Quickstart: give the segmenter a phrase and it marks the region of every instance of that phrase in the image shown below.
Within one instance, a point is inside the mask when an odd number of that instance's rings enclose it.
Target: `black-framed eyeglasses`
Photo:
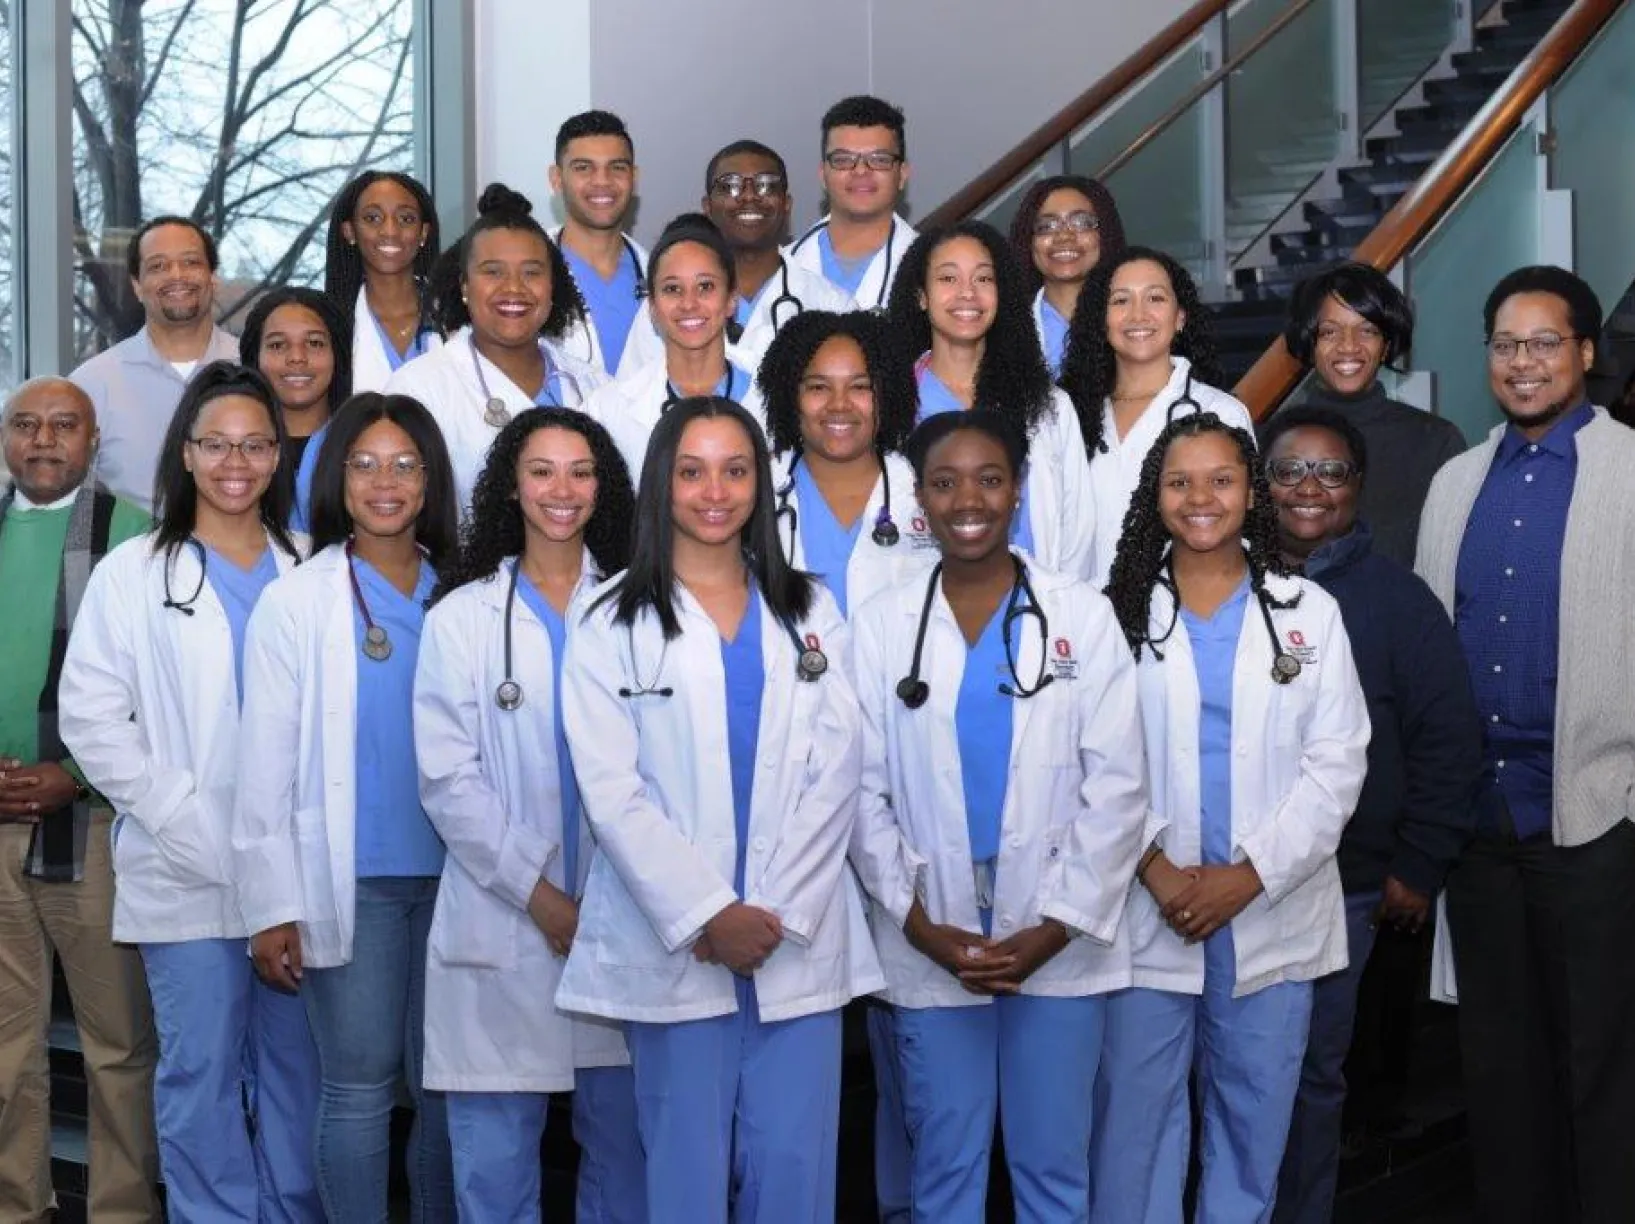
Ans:
[[[278,445],[275,439],[258,436],[252,436],[236,441],[213,435],[187,439],[199,452],[212,462],[221,462],[233,451],[237,450],[244,460],[252,464],[265,462],[277,453]]]
[[[826,153],[823,158],[829,168],[838,172],[848,172],[854,169],[861,163],[871,171],[885,172],[893,169],[904,160],[901,154],[888,150],[872,150],[861,152],[836,148]]]
[[[1562,336],[1549,332],[1525,338],[1503,337],[1490,337],[1484,343],[1491,360],[1502,362],[1510,361],[1520,353],[1531,354],[1536,360],[1547,361],[1554,357],[1569,340],[1580,339],[1574,335]]]
[[[1308,474],[1313,475],[1322,487],[1332,489],[1344,487],[1356,472],[1356,466],[1352,461],[1336,459],[1306,460],[1292,457],[1270,460],[1265,466],[1269,479],[1280,486],[1295,487],[1304,481]]]
[[[786,183],[782,175],[772,172],[763,172],[751,176],[735,173],[723,173],[710,182],[710,194],[717,196],[723,196],[736,200],[741,198],[749,188],[757,199],[764,199],[785,193]]]
[[[1100,219],[1095,213],[1085,210],[1080,210],[1065,215],[1045,214],[1036,218],[1032,228],[1032,235],[1036,238],[1050,237],[1065,231],[1081,234],[1098,231],[1101,227]]]

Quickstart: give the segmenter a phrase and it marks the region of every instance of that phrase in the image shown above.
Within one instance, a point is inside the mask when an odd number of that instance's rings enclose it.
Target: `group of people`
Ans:
[[[234,338],[213,321],[214,243],[189,219],[157,217],[134,234],[128,259],[145,326],[71,375],[27,382],[5,404],[0,606],[0,1216],[43,1220],[50,1206],[45,1038],[55,950],[71,993],[89,1080],[91,1218],[153,1220],[156,1158],[172,1220],[385,1220],[391,1114],[406,1089],[415,1117],[405,1159],[415,1220],[537,1221],[548,1097],[571,1091],[581,1221],[833,1221],[844,1008],[864,1008],[876,1088],[875,1187],[883,1221],[981,1221],[997,1127],[1020,1221],[1325,1221],[1332,1210],[1356,984],[1380,924],[1421,929],[1444,893],[1482,1206],[1490,1220],[1611,1220],[1635,1217],[1635,1163],[1617,1158],[1635,1098],[1635,890],[1633,640],[1615,613],[1635,579],[1617,476],[1635,441],[1584,395],[1601,312],[1583,281],[1558,268],[1522,268],[1497,283],[1483,321],[1492,390],[1508,422],[1472,451],[1450,424],[1387,398],[1379,374],[1410,350],[1412,313],[1388,277],[1351,263],[1309,280],[1292,301],[1287,342],[1312,373],[1303,400],[1262,425],[1222,387],[1209,313],[1182,264],[1128,241],[1112,196],[1082,177],[1044,178],[1024,195],[1007,236],[976,220],[917,234],[897,212],[909,172],[902,113],[856,96],[822,120],[823,221],[786,245],[793,183],[777,151],[737,140],[709,161],[701,203],[644,250],[625,234],[638,174],[630,133],[599,110],[563,124],[548,177],[567,222],[547,233],[522,195],[490,185],[467,232],[445,247],[432,198],[405,174],[366,172],[334,201],[324,287],[263,294]]]

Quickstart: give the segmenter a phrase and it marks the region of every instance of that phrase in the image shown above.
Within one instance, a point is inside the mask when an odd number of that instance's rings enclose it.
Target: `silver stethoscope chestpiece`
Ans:
[[[815,680],[825,674],[829,665],[826,655],[822,650],[815,648],[808,648],[801,651],[798,662],[798,669],[802,678],[809,680]]]
[[[506,711],[515,711],[523,702],[523,692],[519,683],[511,679],[506,679],[497,686],[495,694],[495,699],[499,708]]]
[[[1298,659],[1286,652],[1279,652],[1274,658],[1271,673],[1273,679],[1276,683],[1286,685],[1299,676],[1302,670],[1302,665]]]
[[[392,654],[392,646],[386,631],[378,625],[371,625],[365,631],[362,647],[363,652],[369,659],[379,662],[387,660]]]
[[[488,425],[497,429],[505,427],[511,421],[511,415],[503,399],[496,397],[490,397],[486,402],[483,415],[484,422]]]

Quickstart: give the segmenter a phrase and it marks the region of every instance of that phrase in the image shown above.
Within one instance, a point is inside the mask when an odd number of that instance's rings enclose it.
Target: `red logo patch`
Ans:
[[[1289,641],[1293,646],[1302,647],[1306,645],[1305,639],[1302,632],[1298,630],[1289,630],[1287,636]]]
[[[1065,638],[1056,638],[1054,644],[1054,648],[1058,656],[1064,658],[1070,658],[1072,651],[1070,642]]]

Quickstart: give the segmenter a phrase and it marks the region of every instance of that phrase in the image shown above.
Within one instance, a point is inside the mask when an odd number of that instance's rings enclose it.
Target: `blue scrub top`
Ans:
[[[941,413],[965,410],[965,406],[923,361],[917,369],[919,395],[919,409],[916,424]],[[1034,537],[1031,527],[1030,500],[1028,483],[1024,477],[1020,503],[1013,518],[1010,534],[1010,543],[1030,555],[1034,552]]]
[[[968,647],[955,710],[955,722],[972,863],[985,863],[998,857],[1011,751],[1014,699],[999,692],[999,684],[1008,678],[1004,637],[1005,602],[1001,602],[975,644]]]
[[[539,391],[534,398],[534,405],[541,407],[566,407],[562,394],[562,380],[560,372],[547,360],[547,376]]]
[[[364,559],[352,558],[362,595],[376,624],[387,631],[393,652],[385,661],[372,660],[361,651],[366,625],[354,600],[358,717],[356,741],[356,877],[427,877],[441,874],[444,848],[420,801],[412,722],[412,696],[425,604],[437,580],[431,565],[423,562],[413,596],[406,597]]]
[[[310,521],[312,486],[319,453],[331,422],[328,421],[311,435],[295,475],[295,489],[289,524],[290,530],[305,533],[310,531]]]
[[[1059,313],[1048,298],[1040,298],[1044,356],[1053,376],[1060,375],[1070,321]]]
[[[826,225],[818,234],[817,239],[823,276],[856,299],[869,267],[882,247],[855,259],[841,258],[834,250],[829,231]]]
[[[241,707],[243,699],[243,662],[247,622],[260,593],[279,575],[272,545],[268,546],[250,569],[243,569],[206,544],[206,575],[227,616],[231,634],[238,701]]]
[[[602,351],[604,368],[610,376],[616,372],[637,312],[642,305],[637,296],[637,269],[634,255],[625,247],[612,279],[605,279],[586,261],[565,244],[558,244],[585,302],[591,325],[595,327]]]
[[[574,895],[577,889],[578,869],[580,795],[564,731],[560,680],[565,647],[566,626],[563,618],[532,582],[523,577],[518,583],[518,591],[523,601],[546,629],[551,645],[553,670],[552,693],[555,749],[558,769],[561,805],[561,836],[563,876],[568,894]]]
[[[720,639],[720,647],[724,673],[729,757],[736,837],[734,887],[741,899],[745,894],[746,861],[765,672],[762,655],[761,602],[758,590],[751,584],[749,603],[734,640]]]
[[[848,527],[838,521],[804,463],[796,463],[795,468],[796,499],[799,509],[798,521],[805,569],[819,577],[835,597],[843,616],[847,615],[847,573],[850,560],[860,535],[863,515]]]
[[[425,352],[425,331],[417,331],[407,353],[400,355],[389,333],[373,311],[369,309],[368,313],[378,335],[391,372],[398,370],[402,365]]]

